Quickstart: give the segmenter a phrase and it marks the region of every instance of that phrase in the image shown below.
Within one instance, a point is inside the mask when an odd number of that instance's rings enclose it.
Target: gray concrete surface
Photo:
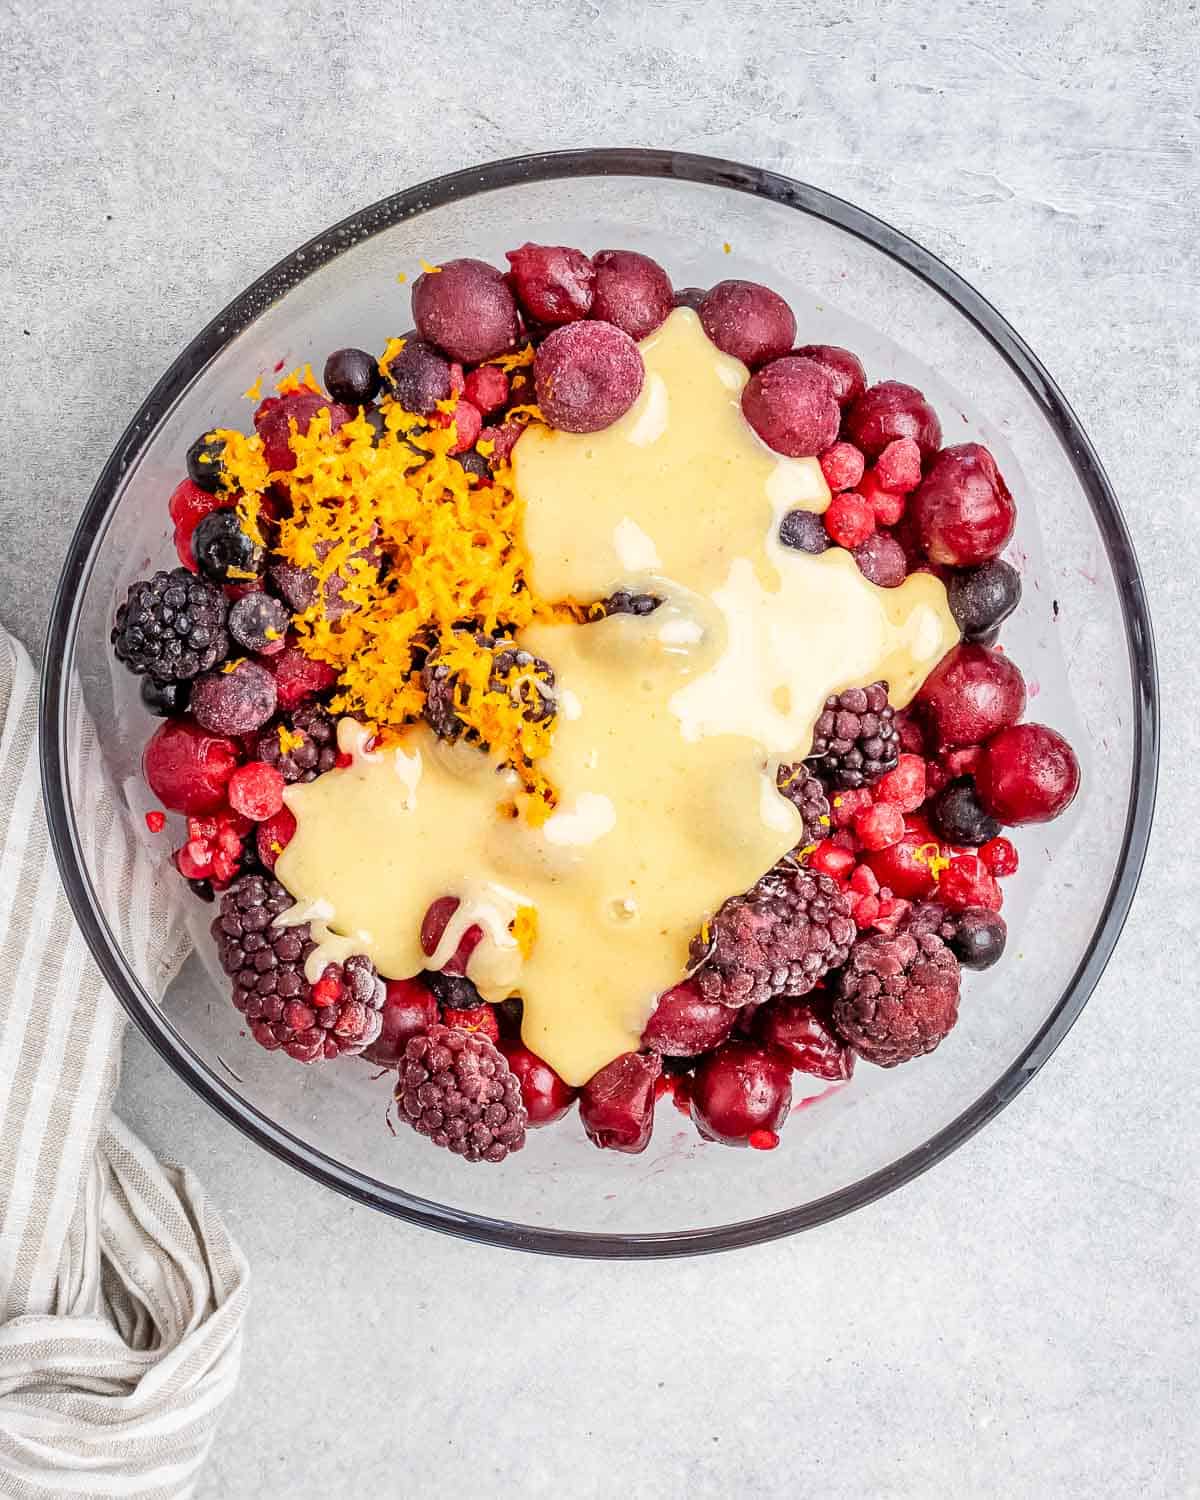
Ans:
[[[132,1037],[119,1107],[156,1148],[195,1166],[254,1264],[255,1298],[242,1387],[201,1488],[203,1498],[348,1495],[729,1496],[1179,1496],[1200,1494],[1194,1104],[1200,1054],[1187,944],[1194,930],[1195,715],[1174,710],[1194,690],[1196,325],[1199,312],[1197,10],[1179,0],[1116,0],[1096,15],[1073,3],[701,2],[343,4],[0,2],[0,616],[36,648],[60,556],[96,471],[143,392],[200,324],[259,271],[318,228],[395,187],[454,166],[533,148],[628,142],[696,149],[777,167],[865,204],[945,256],[1003,310],[1050,364],[1091,432],[1127,509],[1156,610],[1167,714],[1162,807],[1142,893],[1116,957],[1081,1021],[1040,1079],[982,1135],[901,1193],[806,1238],[736,1255],[678,1264],[599,1266],[524,1258],[423,1235],[348,1204],[274,1163],[205,1109]]]

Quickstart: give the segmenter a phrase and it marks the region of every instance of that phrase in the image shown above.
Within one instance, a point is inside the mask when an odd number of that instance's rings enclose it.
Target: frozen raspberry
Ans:
[[[960,975],[958,962],[935,932],[909,930],[892,936],[872,935],[859,938],[840,977],[832,1014],[835,1029],[865,1060],[888,1068],[933,1050],[957,1022]]]
[[[869,503],[878,526],[895,527],[903,520],[907,508],[907,495],[887,488],[880,481],[876,470],[868,470],[856,486],[856,492]]]
[[[708,291],[699,307],[699,317],[709,339],[722,351],[740,360],[752,369],[787,354],[795,337],[796,327],[795,317],[785,300],[770,288],[755,282],[732,279],[719,282]]]
[[[831,878],[785,860],[766,875],[748,892],[726,901],[711,921],[691,942],[691,960],[699,966],[693,978],[702,997],[735,1007],[763,1002],[777,995],[806,995],[829,969],[841,965],[854,935],[848,900]]]
[[[507,351],[517,343],[518,321],[515,299],[501,272],[485,262],[470,257],[445,262],[436,272],[424,272],[414,284],[412,296],[413,317],[421,337],[463,364],[475,364]]]
[[[520,1083],[497,1048],[486,1038],[436,1024],[407,1042],[394,1089],[399,1117],[436,1144],[471,1162],[499,1162],[524,1146],[527,1114],[521,1099]]]
[[[655,1052],[622,1054],[595,1074],[582,1089],[579,1098],[580,1117],[589,1138],[597,1147],[635,1154],[644,1151],[649,1142],[653,1127],[656,1084],[662,1070],[661,1057]]]
[[[836,881],[840,881],[846,878],[855,865],[855,854],[826,838],[805,859],[807,867]]]
[[[979,802],[972,777],[961,777],[950,781],[940,789],[933,799],[929,810],[930,820],[935,830],[946,843],[958,846],[976,846],[987,843],[999,834],[999,824],[987,814]]]
[[[285,396],[269,397],[260,404],[254,415],[254,425],[263,445],[263,454],[272,472],[286,472],[295,469],[297,459],[291,447],[292,427],[301,435],[306,434],[313,418],[321,411],[328,411],[331,431],[335,432],[355,415],[354,410],[311,390],[301,390]]]
[[[899,808],[887,802],[881,802],[858,814],[854,824],[855,832],[863,848],[870,851],[878,851],[900,842],[905,831],[903,814]]]
[[[285,781],[279,770],[261,761],[254,761],[242,766],[232,774],[226,791],[231,808],[253,822],[263,822],[282,810]]]
[[[275,714],[277,703],[276,676],[265,666],[250,658],[237,662],[232,669],[206,673],[193,683],[190,700],[191,713],[200,726],[214,734],[237,735],[249,733],[261,728]]]
[[[892,803],[906,813],[914,811],[924,802],[926,794],[926,772],[925,761],[921,755],[905,751],[900,754],[895,768],[883,776],[873,788],[873,795],[876,802]]]
[[[402,1058],[408,1041],[413,1037],[425,1033],[439,1021],[439,1007],[431,989],[419,978],[385,981],[385,995],[381,1012],[381,1027],[379,1035],[362,1053],[364,1060],[385,1067],[396,1066]]]
[[[916,488],[921,479],[922,467],[921,449],[912,437],[903,437],[891,441],[880,454],[874,467],[874,474],[880,485],[887,490],[905,494]]]
[[[289,643],[281,653],[271,658],[270,667],[275,679],[278,708],[285,712],[296,708],[330,689],[337,681],[337,673],[329,664],[309,658],[296,644]]]
[[[870,387],[849,406],[844,416],[844,434],[871,459],[879,457],[891,442],[908,437],[916,442],[924,459],[931,458],[941,444],[941,427],[935,412],[919,390],[902,382],[886,381]]]
[[[847,1081],[854,1072],[855,1054],[832,1030],[825,1010],[803,1001],[783,997],[765,1006],[755,1015],[754,1032],[760,1040],[784,1056],[794,1070],[830,1081]]]
[[[836,442],[820,454],[820,464],[823,475],[830,490],[835,493],[856,487],[864,475],[865,461],[861,452],[850,443]]]
[[[736,1010],[717,1001],[703,998],[694,980],[688,980],[667,991],[660,997],[642,1035],[642,1046],[648,1050],[676,1057],[695,1056],[713,1049],[728,1036],[736,1018]]]
[[[487,415],[503,407],[508,399],[509,381],[504,371],[493,365],[483,365],[465,375],[464,397],[483,414]]]
[[[578,249],[562,246],[547,246],[528,243],[505,255],[511,267],[512,284],[522,311],[541,324],[555,326],[586,318],[592,309],[596,280],[596,270],[588,256]]]
[[[203,815],[216,812],[224,806],[226,788],[230,778],[242,758],[237,744],[231,739],[209,733],[190,720],[168,719],[155,732],[147,744],[142,759],[143,775],[156,800],[169,810],[189,815]]]
[[[645,368],[636,344],[627,334],[608,322],[586,321],[567,325],[550,334],[538,348],[534,366],[538,403],[548,424],[561,430],[579,433],[598,431],[611,425],[633,405],[642,389]]]
[[[258,859],[265,869],[273,870],[279,856],[290,842],[295,833],[297,825],[295,817],[287,806],[257,826],[255,831]]]
[[[946,653],[928,676],[917,694],[917,703],[933,729],[938,744],[943,747],[970,746],[984,742],[1019,719],[1026,706],[1026,689],[1021,672],[1007,655],[977,644],[961,642]]]
[[[465,1008],[455,1008],[443,1005],[441,1017],[443,1024],[453,1029],[461,1030],[473,1035],[479,1035],[494,1043],[498,1043],[500,1038],[499,1026],[492,1006],[481,1002]]]
[[[827,833],[831,819],[830,805],[823,782],[803,763],[780,766],[777,773],[777,788],[794,805],[801,815],[803,824],[800,845],[805,846],[819,842]]]
[[[894,588],[903,583],[907,575],[907,562],[903,547],[893,537],[877,532],[853,548],[854,559],[860,571],[868,581],[882,588]]]
[[[528,1127],[536,1128],[556,1122],[566,1114],[577,1097],[578,1091],[568,1086],[552,1068],[518,1040],[500,1040],[499,1048],[520,1085],[521,1096],[528,1118]]]
[[[645,338],[663,323],[673,308],[673,290],[667,273],[656,261],[641,253],[625,250],[602,250],[592,257],[595,273],[594,296],[591,311],[592,318],[612,324],[636,341]]]
[[[1054,730],[1039,724],[1017,724],[1002,731],[989,742],[975,774],[981,803],[1002,825],[1017,825],[1050,821],[1066,810],[1078,791],[1080,776],[1079,764],[1068,742]]]
[[[772,450],[791,457],[812,457],[828,449],[836,441],[839,418],[830,380],[824,369],[813,361],[790,356],[772,361],[753,373],[742,394],[742,410],[746,419],[758,435]]]
[[[781,544],[794,550],[803,551],[813,555],[821,555],[830,545],[822,517],[810,511],[797,508],[786,513],[779,524],[779,539]]]
[[[451,417],[455,430],[455,440],[449,452],[455,455],[462,454],[473,447],[480,435],[483,423],[482,414],[469,400],[460,398],[455,407]]]
[[[485,456],[490,467],[493,471],[509,462],[514,448],[525,428],[514,422],[498,425],[486,426],[481,430],[479,444],[489,444],[490,450]]]
[[[887,684],[881,681],[862,688],[852,688],[829,697],[814,726],[809,762],[811,769],[822,778],[843,789],[859,788],[876,780],[896,766],[899,752],[894,722],[894,711],[889,704]]]
[[[934,460],[926,476],[912,497],[911,510],[922,548],[931,562],[964,568],[990,560],[998,555],[1013,534],[1016,513],[1014,502],[990,452],[982,445],[970,443],[944,449]]]
[[[759,1131],[779,1132],[790,1109],[792,1093],[791,1067],[773,1050],[733,1039],[707,1055],[697,1066],[691,1086],[692,1115],[701,1137],[738,1148],[748,1145],[752,1134]]]
[[[874,531],[876,523],[873,510],[868,502],[854,491],[847,491],[834,496],[824,515],[825,528],[834,543],[852,551],[867,541]]]
[[[947,582],[947,599],[951,612],[965,639],[978,639],[997,629],[1015,610],[1021,598],[1020,576],[1012,565],[1002,559],[997,558],[974,567],[954,572]]]
[[[866,388],[866,376],[861,361],[849,350],[838,346],[820,345],[808,345],[792,349],[793,354],[811,359],[822,366],[829,373],[834,389],[834,396],[840,407],[845,407],[858,398]]]
[[[998,885],[983,861],[974,854],[955,857],[942,873],[938,882],[938,899],[953,912],[972,907],[980,907],[990,911],[998,911],[1002,905],[1003,897]]]
[[[173,862],[181,874],[191,882],[208,882],[214,890],[224,889],[249,863],[245,839],[252,826],[251,821],[236,811],[222,810],[213,815],[188,817],[187,822],[187,842],[173,854]]]

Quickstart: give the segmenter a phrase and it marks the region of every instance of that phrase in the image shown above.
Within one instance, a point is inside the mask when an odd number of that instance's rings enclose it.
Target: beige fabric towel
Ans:
[[[237,1382],[249,1281],[245,1260],[187,1169],[161,1165],[111,1113],[125,1016],[91,959],[60,887],[43,814],[36,756],[36,677],[24,650],[0,630],[0,1496],[71,1496],[180,1497],[192,1494],[221,1410]],[[99,795],[84,838],[105,884],[105,909],[123,913],[119,941],[154,993],[182,961],[187,945],[172,897],[107,795]],[[79,714],[80,730],[71,752],[83,784],[106,788],[94,732]]]

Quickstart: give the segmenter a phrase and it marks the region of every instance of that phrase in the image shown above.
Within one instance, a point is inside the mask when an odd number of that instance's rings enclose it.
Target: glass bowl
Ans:
[[[41,739],[46,806],[63,881],[91,950],[132,1018],[180,1077],[261,1146],[322,1182],[403,1219],[474,1239],[544,1252],[613,1257],[680,1255],[746,1245],[822,1223],[898,1187],[960,1144],[1011,1100],[1047,1059],[1077,1017],[1111,953],[1132,899],[1149,834],[1157,763],[1156,672],[1142,580],[1117,503],[1090,443],[1060,391],[1023,341],[981,296],[927,251],[868,213],[815,188],[755,168],[680,153],[630,149],[534,155],[454,173],[392,195],[308,242],[248,288],[198,335],[155,386],[105,466],[70,545],[46,644]],[[1030,714],[1067,732],[1083,760],[1083,791],[1066,818],[1020,836],[1022,869],[1008,885],[1009,954],[992,972],[967,976],[960,1026],[936,1054],[890,1072],[861,1065],[851,1086],[791,1115],[778,1151],[735,1151],[701,1142],[689,1122],[663,1103],[650,1149],[638,1158],[594,1150],[573,1118],[531,1135],[526,1150],[499,1169],[470,1166],[405,1131],[396,1138],[385,1128],[386,1083],[356,1058],[306,1070],[244,1039],[214,966],[207,908],[183,895],[198,951],[169,986],[138,976],[117,935],[125,929],[86,835],[95,800],[73,750],[83,714],[94,720],[118,814],[166,879],[167,839],[148,836],[138,760],[150,727],[131,677],[111,665],[108,635],[116,600],[134,578],[174,561],[166,504],[194,435],[214,425],[247,426],[251,410],[241,395],[258,378],[348,344],[375,348],[410,324],[400,273],[464,253],[494,260],[525,240],[639,248],[659,257],[680,287],[737,275],[762,279],[791,298],[803,341],[848,344],[864,358],[871,377],[910,380],[931,396],[951,442],[978,439],[991,446],[1020,505],[1011,557],[1024,569],[1024,600],[1004,639],[1030,681]]]

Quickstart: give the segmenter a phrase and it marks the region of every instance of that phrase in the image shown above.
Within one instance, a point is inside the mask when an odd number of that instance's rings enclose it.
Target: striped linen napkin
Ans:
[[[42,808],[36,753],[36,676],[25,651],[0,629],[0,1494],[13,1497],[116,1496],[163,1500],[191,1495],[239,1370],[249,1273],[243,1256],[187,1169],[162,1164],[111,1114],[125,1016],[91,959],[59,884]],[[87,830],[91,869],[103,872],[105,910],[122,913],[122,949],[156,994],[188,949],[177,911],[107,792],[94,730],[78,715],[72,763],[86,784],[101,789]]]

